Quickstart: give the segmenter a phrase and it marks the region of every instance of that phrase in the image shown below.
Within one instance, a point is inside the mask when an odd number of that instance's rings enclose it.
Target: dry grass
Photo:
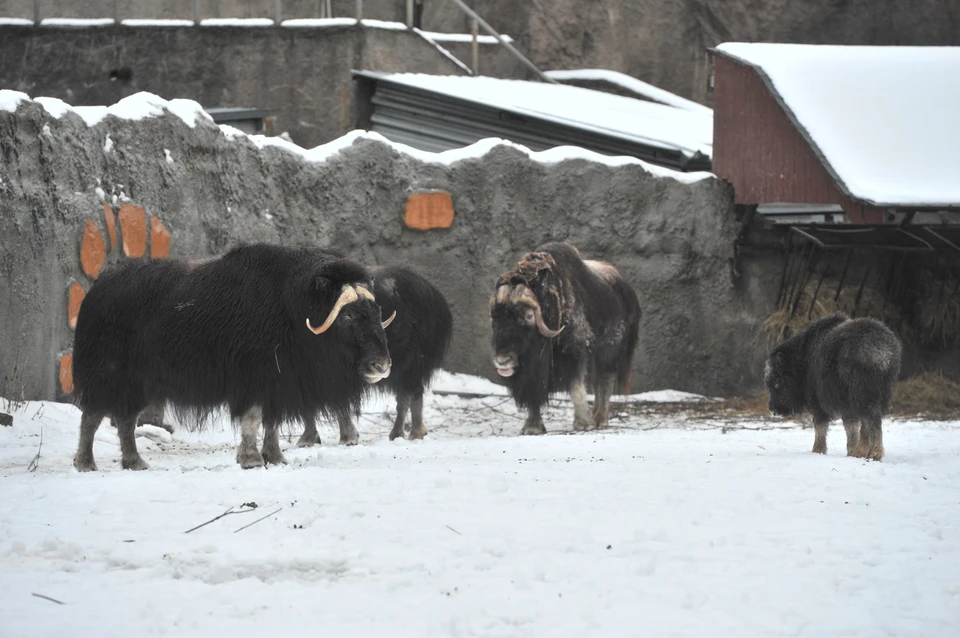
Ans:
[[[939,278],[926,271],[919,276],[918,281],[920,305],[919,310],[919,323],[924,342],[933,345],[945,346],[960,345],[960,294],[953,294],[958,288],[958,280],[950,275],[945,278]]]
[[[898,416],[921,416],[928,419],[942,419],[947,420],[960,419],[960,383],[935,373],[925,373],[897,383],[893,400],[893,413]]]
[[[789,308],[780,308],[768,317],[762,325],[761,332],[770,347],[795,334],[809,323],[837,312],[843,312],[849,315],[874,317],[895,329],[901,325],[901,314],[895,303],[885,302],[884,294],[869,286],[865,285],[857,304],[858,281],[846,281],[838,296],[839,281],[827,277],[820,284],[819,275],[811,277],[802,291],[795,311],[791,318]],[[900,331],[901,340],[910,343],[915,333],[905,324]],[[818,282],[820,286],[817,292]]]

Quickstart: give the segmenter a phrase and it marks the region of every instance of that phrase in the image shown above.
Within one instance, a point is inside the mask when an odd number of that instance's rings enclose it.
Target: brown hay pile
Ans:
[[[839,282],[832,278],[824,278],[817,292],[820,275],[813,274],[803,289],[794,314],[790,318],[790,310],[786,307],[779,308],[765,320],[761,328],[761,333],[770,347],[794,335],[809,323],[837,312],[843,312],[851,316],[864,317],[872,317],[881,321],[894,330],[900,329],[900,338],[905,342],[912,341],[913,331],[905,324],[901,328],[901,312],[893,302],[885,302],[884,294],[869,286],[864,286],[858,305],[856,300],[860,282],[847,280],[837,297]],[[797,290],[793,290],[794,298]],[[817,293],[815,302],[813,295]]]
[[[937,277],[928,271],[924,271],[918,276],[919,304],[919,321],[923,342],[932,345],[943,346],[960,345],[960,292],[953,294],[958,288],[958,279],[948,275],[944,278]]]
[[[943,419],[947,420],[960,419],[960,382],[949,379],[939,374],[925,373],[899,382],[895,388],[893,402],[893,413],[898,416],[922,416],[929,419]]]

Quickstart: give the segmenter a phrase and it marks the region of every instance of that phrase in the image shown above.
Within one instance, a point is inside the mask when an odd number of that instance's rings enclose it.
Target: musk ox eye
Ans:
[[[527,325],[534,325],[535,321],[535,312],[531,309],[527,309],[524,314],[522,322]]]

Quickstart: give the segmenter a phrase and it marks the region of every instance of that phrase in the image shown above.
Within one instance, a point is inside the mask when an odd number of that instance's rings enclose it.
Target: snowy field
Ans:
[[[61,636],[495,636],[837,636],[960,637],[960,422],[895,421],[885,425],[886,458],[881,464],[845,457],[843,427],[831,427],[829,456],[810,454],[814,433],[792,422],[695,417],[651,404],[624,406],[605,431],[573,435],[571,405],[561,400],[545,414],[548,436],[518,437],[522,423],[511,403],[500,396],[476,397],[437,393],[426,397],[427,440],[389,442],[391,401],[372,401],[360,423],[361,445],[340,447],[333,426],[323,426],[323,446],[300,450],[282,441],[290,465],[243,472],[233,461],[238,435],[221,421],[199,434],[138,427],[138,445],[151,471],[120,471],[116,431],[104,423],[94,448],[101,472],[80,474],[72,469],[80,413],[70,405],[32,401],[16,411],[14,427],[0,427],[0,636],[7,638]],[[447,376],[439,389],[484,390],[481,384]],[[630,398],[649,401],[684,397],[657,394]],[[237,512],[185,533],[230,509]]]

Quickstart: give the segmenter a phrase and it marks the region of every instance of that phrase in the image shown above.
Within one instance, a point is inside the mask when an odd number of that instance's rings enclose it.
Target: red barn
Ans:
[[[930,224],[960,223],[960,47],[882,47],[739,43],[725,43],[712,50],[714,115],[713,172],[734,185],[736,203],[772,221],[869,224],[897,223]]]

